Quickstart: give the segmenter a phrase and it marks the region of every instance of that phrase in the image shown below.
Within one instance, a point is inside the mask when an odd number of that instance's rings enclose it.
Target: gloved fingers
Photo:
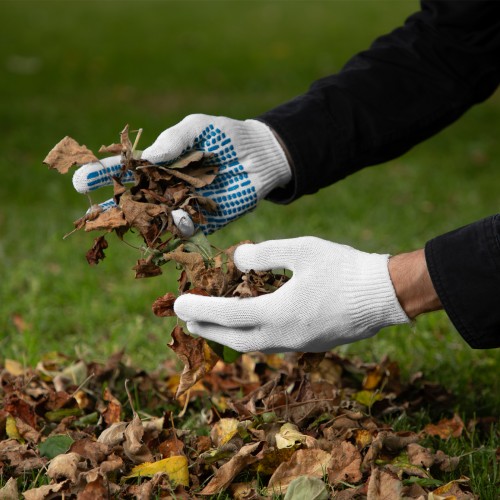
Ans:
[[[235,297],[228,298],[220,297],[209,297],[192,294],[184,294],[177,298],[174,304],[174,310],[178,317],[187,322],[195,322],[212,323],[231,328],[251,327],[262,324],[265,320],[265,316],[273,309],[268,306],[269,296],[263,296],[243,299]]]
[[[158,163],[167,162],[176,159],[192,147],[196,138],[199,134],[200,122],[204,115],[189,115],[180,122],[164,131],[160,134],[151,146],[143,150],[141,158],[149,161],[152,163]]]
[[[233,328],[225,327],[218,324],[203,322],[189,321],[186,326],[190,333],[197,335],[206,339],[229,347],[239,352],[249,352],[263,349],[262,337],[255,327]]]
[[[310,251],[314,250],[314,241],[317,238],[306,237],[298,238],[278,240],[271,240],[256,244],[245,244],[238,247],[235,252],[234,257],[234,261],[237,267],[242,271],[247,272],[250,270],[261,271],[265,271],[278,268],[285,268],[293,271],[301,264],[307,263],[306,259],[307,251],[307,245],[311,246]]]
[[[121,156],[117,155],[105,158],[99,161],[86,164],[77,169],[74,174],[72,179],[75,190],[80,193],[85,193],[113,183],[112,177],[118,175],[122,167],[121,162]],[[124,182],[133,182],[133,172],[126,172],[122,180]]]

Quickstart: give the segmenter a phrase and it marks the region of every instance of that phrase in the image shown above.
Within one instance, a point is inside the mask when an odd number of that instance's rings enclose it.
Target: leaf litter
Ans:
[[[172,333],[170,346],[184,366],[180,375],[175,361],[167,358],[153,374],[126,365],[121,351],[102,364],[71,359],[59,353],[43,358],[34,370],[7,359],[0,375],[0,498],[18,498],[21,483],[23,498],[220,498],[220,494],[237,499],[286,498],[434,498],[474,499],[469,480],[458,473],[460,458],[426,446],[431,435],[435,439],[456,439],[477,421],[465,425],[456,414],[413,432],[395,430],[386,422],[392,417],[413,415],[424,407],[432,407],[440,416],[448,410],[453,395],[437,384],[426,381],[419,372],[406,383],[401,382],[398,364],[386,359],[377,364],[367,364],[331,353],[288,355],[239,354],[226,347],[191,336],[178,324]],[[258,272],[241,273],[233,264],[235,245],[223,251],[213,249],[200,231],[185,239],[177,228],[171,212],[182,208],[197,225],[205,223],[205,214],[218,211],[215,202],[199,195],[195,189],[210,184],[217,174],[217,166],[202,152],[192,151],[169,165],[154,165],[138,158],[127,127],[120,133],[120,143],[101,147],[99,154],[120,154],[123,168],[112,178],[115,207],[105,211],[97,204],[74,223],[74,230],[102,231],[85,256],[91,266],[103,261],[108,244],[106,236],[113,231],[120,241],[128,232],[138,234],[144,243],[134,268],[137,278],[161,276],[163,265],[173,261],[180,270],[177,293],[167,292],[152,304],[153,313],[161,317],[175,316],[173,305],[178,294],[251,297],[274,291],[287,281],[286,275]],[[99,160],[90,150],[67,136],[49,154],[43,162],[64,174],[73,166]],[[122,181],[126,172],[132,172],[134,185],[127,187]],[[135,398],[132,402],[127,383],[133,386]],[[499,419],[493,416],[488,423],[497,424]]]
[[[402,383],[394,363],[387,359],[369,364],[327,353],[315,368],[304,370],[296,355],[243,354],[232,365],[220,361],[180,397],[176,397],[180,380],[175,359],[167,359],[151,374],[127,364],[122,351],[102,363],[72,359],[62,355],[46,355],[36,368],[10,369],[14,364],[6,362],[0,373],[0,498],[19,498],[20,490],[26,499],[73,498],[212,498],[269,498],[281,495],[292,498],[334,498],[343,499],[380,498],[475,498],[468,479],[459,474],[459,458],[428,446],[429,426],[401,432],[391,427],[386,416],[410,415],[429,405],[441,416],[454,400],[449,392],[433,383],[434,391],[426,392],[429,382],[420,376]],[[453,432],[438,434],[435,440],[457,439],[459,417],[455,415],[434,425],[445,426],[453,422]],[[380,393],[370,406],[360,403],[355,396],[364,389]],[[370,380],[370,390],[364,385],[374,368],[384,374],[376,385]],[[64,374],[78,373],[85,383]]]
[[[128,232],[138,234],[143,241],[141,256],[133,267],[137,279],[163,275],[162,266],[172,261],[181,270],[177,294],[194,293],[212,296],[252,297],[272,292],[287,281],[287,277],[270,272],[240,272],[233,263],[233,255],[237,244],[225,250],[214,250],[200,229],[188,237],[184,236],[175,223],[175,212],[181,210],[196,224],[201,225],[206,222],[206,213],[218,212],[217,204],[211,199],[199,195],[196,189],[209,185],[217,175],[219,165],[210,161],[212,155],[197,150],[190,151],[168,165],[157,165],[141,159],[130,139],[128,125],[120,132],[120,143],[103,146],[99,149],[99,154],[120,154],[122,167],[112,178],[115,206],[107,210],[98,205],[93,205],[85,215],[74,222],[74,230],[95,231],[105,231],[102,235],[95,238],[92,247],[85,253],[89,265],[98,265],[105,257],[105,251],[109,245],[106,235],[113,231],[121,241]],[[169,347],[174,351],[185,365],[178,391],[179,396],[193,386],[212,369],[220,357],[227,362],[234,360],[239,354],[225,346],[193,337],[179,327],[175,327]],[[81,165],[90,161],[98,161],[93,152],[70,137],[66,137],[51,150],[43,162],[64,175],[72,165]],[[169,291],[152,304],[153,314],[162,317],[175,316],[174,305],[177,295]],[[127,187],[122,181],[131,172],[134,182]]]

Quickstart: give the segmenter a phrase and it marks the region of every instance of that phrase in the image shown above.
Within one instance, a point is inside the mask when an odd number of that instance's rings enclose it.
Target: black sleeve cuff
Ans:
[[[500,213],[440,236],[429,241],[424,249],[429,272],[436,291],[447,314],[457,330],[472,348],[483,349],[500,347]]]

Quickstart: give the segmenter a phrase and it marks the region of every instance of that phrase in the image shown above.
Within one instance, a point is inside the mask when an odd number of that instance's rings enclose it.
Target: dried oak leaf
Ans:
[[[108,248],[108,244],[104,236],[100,236],[94,240],[94,243],[92,247],[86,254],[86,259],[90,265],[96,265],[105,258],[104,249]]]
[[[93,153],[93,152],[84,145],[81,145],[71,137],[67,136],[57,143],[48,154],[43,161],[43,163],[48,165],[48,167],[56,170],[62,174],[66,174],[73,165],[82,165],[86,163],[98,161],[98,158]]]
[[[203,338],[195,338],[185,334],[181,326],[176,325],[172,332],[172,342],[167,344],[177,355],[184,365],[176,395],[177,398],[183,394],[199,380],[203,378],[215,365],[219,359],[217,355],[213,352]]]

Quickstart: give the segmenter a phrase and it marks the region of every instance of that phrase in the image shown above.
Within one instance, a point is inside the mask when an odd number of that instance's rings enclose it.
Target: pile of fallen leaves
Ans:
[[[217,363],[213,370],[178,399],[176,395],[180,379],[173,359],[166,362],[152,374],[126,365],[121,352],[102,364],[71,359],[59,354],[47,355],[34,370],[7,359],[0,373],[0,499],[17,499],[21,489],[25,499],[74,498],[82,499],[111,498],[216,498],[257,499],[285,495],[285,499],[314,499],[473,498],[467,479],[458,474],[459,459],[422,444],[424,440],[440,443],[438,439],[452,439],[472,430],[456,414],[415,432],[394,430],[385,422],[399,415],[411,416],[413,411],[429,406],[441,411],[451,405],[451,395],[443,388],[427,381],[418,372],[406,384],[401,381],[397,364],[387,359],[378,364],[366,364],[342,358],[332,353],[323,356],[242,355],[234,364]]]
[[[130,139],[128,126],[120,133],[120,143],[100,147],[99,153],[121,155],[121,167],[118,172],[109,173],[113,186],[113,199],[115,206],[106,210],[99,205],[92,205],[86,214],[74,222],[74,230],[101,231],[106,232],[95,239],[92,248],[85,254],[90,265],[96,265],[105,257],[104,250],[109,247],[105,233],[114,233],[122,240],[127,232],[137,233],[145,244],[140,249],[141,257],[133,268],[138,279],[162,275],[161,265],[174,261],[181,271],[178,281],[178,294],[189,293],[221,297],[229,296],[252,297],[272,292],[281,286],[288,278],[284,275],[276,274],[271,271],[241,273],[233,263],[234,250],[241,242],[225,250],[214,249],[200,230],[193,233],[183,234],[175,224],[173,215],[180,210],[197,226],[206,223],[205,213],[217,212],[218,206],[212,199],[200,195],[196,190],[212,183],[216,176],[219,168],[216,162],[211,161],[212,155],[199,151],[190,151],[169,165],[158,165],[142,159],[135,149],[139,135],[133,145]],[[170,346],[177,354],[180,345],[186,345],[188,351],[202,352],[202,357],[179,355],[185,365],[178,395],[184,392],[212,369],[219,358],[231,363],[240,355],[228,347],[192,337],[177,326],[172,333],[173,342]],[[93,152],[70,137],[65,137],[52,149],[44,160],[45,164],[63,174],[67,173],[72,166],[100,161]],[[154,314],[162,317],[175,316],[173,305],[178,295],[168,291],[164,296],[157,299],[152,306]]]

